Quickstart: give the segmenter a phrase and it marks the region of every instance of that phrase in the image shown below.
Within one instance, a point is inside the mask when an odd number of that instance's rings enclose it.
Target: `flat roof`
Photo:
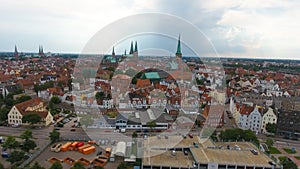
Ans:
[[[272,167],[269,163],[269,161],[274,161],[262,152],[250,142],[213,142],[208,139],[200,139],[197,135],[192,138],[187,137],[185,140],[182,136],[168,136],[168,139],[162,136],[160,137],[150,137],[144,141],[144,147],[143,154],[144,152],[143,165],[146,166],[160,166],[183,167],[192,167],[193,161],[201,164],[216,163],[220,165],[228,165],[249,166],[266,167],[270,168]],[[190,152],[188,156],[184,155],[182,151],[176,151],[176,155],[172,155],[171,150],[169,150],[173,148],[189,148]],[[254,149],[258,152],[258,155],[255,155],[249,150]],[[234,146],[238,146],[241,150],[234,149]],[[193,144],[195,142],[200,146],[196,147]],[[228,144],[232,149],[226,149]]]
[[[151,150],[147,152],[147,157],[143,158],[143,165],[146,166],[166,166],[179,168],[180,167],[192,167],[194,161],[193,158],[189,152],[189,154],[188,156],[184,155],[185,154],[181,151],[176,151],[176,155],[172,155],[171,152],[172,151],[155,150]],[[155,156],[150,155],[153,153]],[[159,155],[156,155],[157,154]]]

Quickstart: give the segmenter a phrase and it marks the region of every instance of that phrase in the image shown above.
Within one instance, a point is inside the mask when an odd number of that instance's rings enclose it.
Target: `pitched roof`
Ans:
[[[240,112],[240,114],[247,115],[249,115],[254,109],[254,107],[245,105],[242,105]]]
[[[22,115],[26,114],[26,109],[29,107],[36,106],[42,102],[42,99],[40,98],[35,98],[31,99],[27,101],[20,103],[16,104],[15,106]]]

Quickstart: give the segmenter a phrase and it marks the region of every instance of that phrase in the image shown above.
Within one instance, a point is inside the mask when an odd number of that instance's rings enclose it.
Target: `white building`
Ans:
[[[269,107],[267,111],[262,117],[262,122],[261,129],[262,133],[267,133],[266,129],[266,125],[269,123],[274,124],[274,123],[276,124],[277,122],[277,118],[276,114],[273,109]]]
[[[249,129],[255,132],[255,133],[259,133],[261,132],[262,116],[257,106],[256,106],[252,112],[250,113],[249,118]]]
[[[41,125],[47,126],[50,125],[53,121],[53,117],[50,112],[46,110],[46,106],[45,106],[43,101],[39,98],[35,98],[30,100],[14,105],[8,114],[8,124],[13,125],[25,125],[28,123],[23,122],[22,119],[24,115],[29,114],[36,114],[40,116],[41,118],[41,122],[38,124]]]

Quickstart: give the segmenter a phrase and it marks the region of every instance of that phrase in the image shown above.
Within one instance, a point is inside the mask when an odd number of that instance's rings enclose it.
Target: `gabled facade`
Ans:
[[[260,133],[261,131],[262,117],[261,113],[258,108],[257,105],[251,113],[250,112],[249,119],[249,129],[256,133]]]
[[[50,125],[53,121],[53,117],[50,112],[46,110],[46,106],[45,106],[43,101],[39,98],[35,98],[30,100],[14,105],[8,114],[8,124],[11,125],[16,125],[14,124],[23,125],[28,125],[28,124],[23,122],[22,119],[24,115],[29,114],[36,114],[40,116],[42,120],[41,121],[39,124],[40,125],[46,126]]]
[[[275,124],[277,123],[277,116],[273,109],[269,107],[267,111],[262,117],[262,121],[261,132],[263,133],[267,133],[266,128],[266,126],[268,123]]]

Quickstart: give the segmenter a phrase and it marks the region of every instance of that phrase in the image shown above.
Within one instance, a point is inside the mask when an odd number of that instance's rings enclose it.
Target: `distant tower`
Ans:
[[[181,59],[182,58],[181,47],[180,34],[179,34],[177,46],[176,57]]]
[[[19,58],[18,49],[17,51],[17,46],[15,44],[14,57],[17,61]]]
[[[180,34],[179,34],[177,46],[176,57],[177,62],[178,66],[178,69],[181,70],[182,70],[183,66],[182,65],[182,58],[181,47]]]
[[[39,51],[38,55],[42,57],[44,57],[45,56],[43,50],[43,46],[41,44],[39,47]]]
[[[135,41],[135,46],[133,54],[133,57],[137,59],[138,57],[138,52],[137,41]]]
[[[129,54],[132,55],[134,51],[133,48],[133,42],[131,42],[130,50]]]
[[[112,57],[115,58],[115,54],[114,47],[113,45],[112,53]]]

